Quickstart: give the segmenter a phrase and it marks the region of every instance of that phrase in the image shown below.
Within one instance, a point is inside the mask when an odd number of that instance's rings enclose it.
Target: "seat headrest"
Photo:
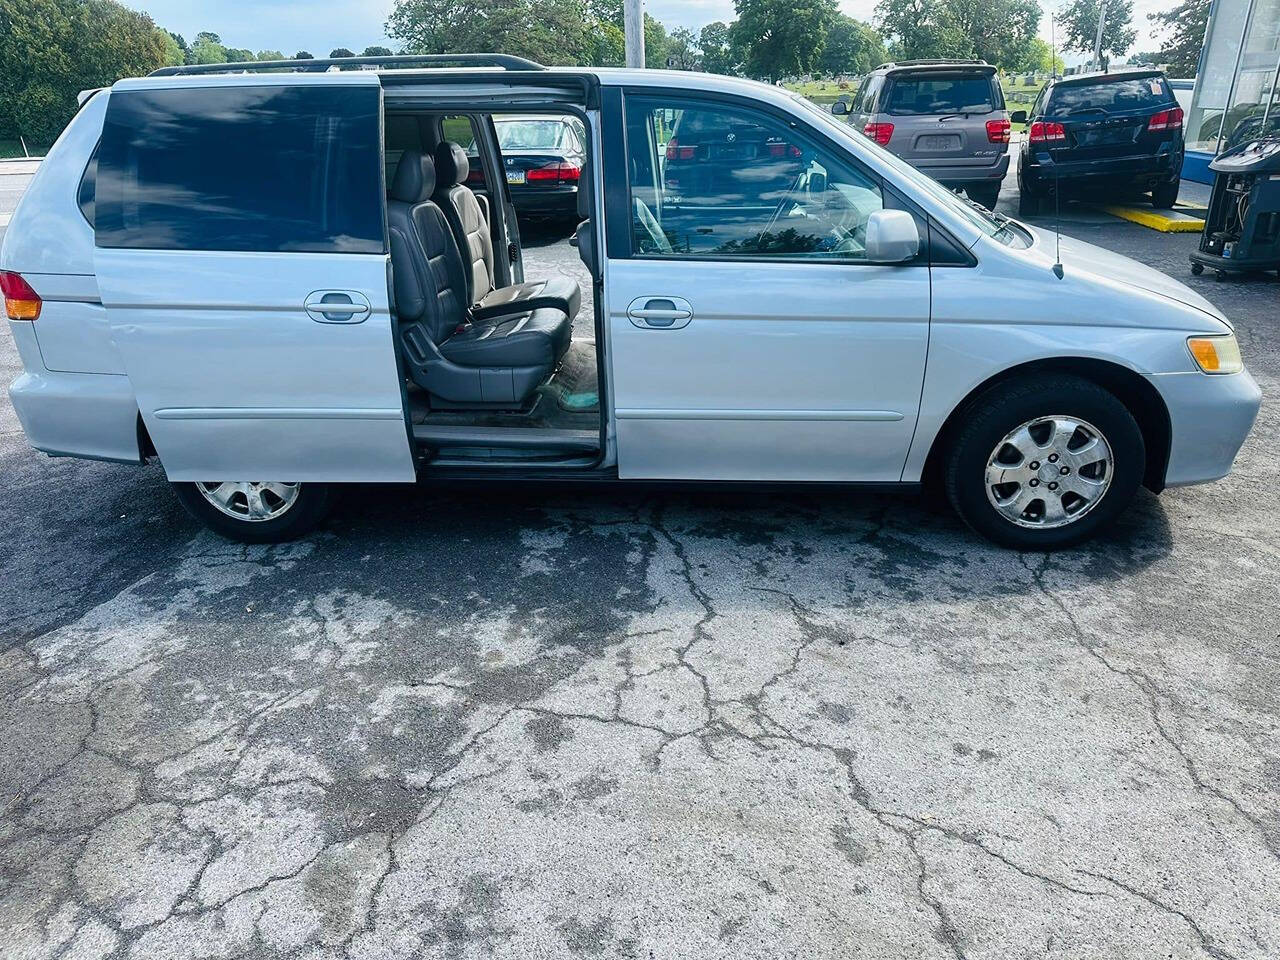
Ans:
[[[434,155],[438,186],[448,187],[465,182],[469,173],[469,161],[466,153],[460,145],[451,141],[442,141],[435,148]]]
[[[393,200],[406,203],[417,203],[429,199],[434,191],[436,183],[436,173],[432,159],[416,150],[405,150],[400,157],[389,191]]]

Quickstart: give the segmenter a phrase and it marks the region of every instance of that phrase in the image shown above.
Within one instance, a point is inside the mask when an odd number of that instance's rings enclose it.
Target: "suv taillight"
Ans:
[[[1156,113],[1149,119],[1148,131],[1180,129],[1183,121],[1183,111],[1179,106],[1174,108]]]
[[[666,160],[691,160],[695,157],[696,146],[680,146],[677,139],[673,137],[668,143],[666,149]]]
[[[865,125],[863,129],[864,134],[869,138],[874,140],[878,145],[885,146],[890,142],[894,128],[894,124],[885,122],[877,123],[872,122]]]
[[[989,142],[994,143],[1010,143],[1011,125],[1009,119],[999,119],[986,121],[986,129]]]
[[[1036,121],[1030,125],[1028,137],[1030,142],[1062,141],[1066,140],[1065,129],[1061,123],[1050,121]]]
[[[526,176],[527,182],[575,182],[580,179],[581,169],[570,164],[561,162],[556,164],[529,170]]]
[[[7,317],[12,320],[33,321],[40,316],[42,301],[26,280],[17,273],[4,271],[0,271],[0,290],[4,297]]]

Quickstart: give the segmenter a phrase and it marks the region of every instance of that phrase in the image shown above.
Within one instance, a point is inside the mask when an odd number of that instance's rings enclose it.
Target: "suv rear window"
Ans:
[[[96,243],[101,247],[241,251],[384,252],[379,90],[375,87],[301,86],[249,86],[119,91],[111,95],[98,156],[95,204]]]
[[[1110,113],[1134,109],[1154,109],[1165,104],[1172,104],[1175,98],[1163,77],[1156,76],[1118,80],[1105,80],[1101,78],[1095,83],[1076,83],[1056,86],[1052,91],[1046,106],[1046,116],[1058,116],[1094,109]]]
[[[884,112],[895,115],[984,114],[1003,108],[1003,104],[997,100],[992,75],[988,73],[948,74],[941,75],[933,72],[927,74],[894,76]]]

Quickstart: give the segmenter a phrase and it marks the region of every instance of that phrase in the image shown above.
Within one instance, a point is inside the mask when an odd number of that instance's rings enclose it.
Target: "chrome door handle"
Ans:
[[[348,291],[329,290],[312,292],[304,302],[304,309],[314,321],[325,323],[360,323],[371,313],[371,307],[367,299],[361,294]]]
[[[627,314],[634,325],[647,328],[664,329],[676,329],[686,326],[692,318],[692,309],[688,302],[679,298],[638,298],[629,305]]]

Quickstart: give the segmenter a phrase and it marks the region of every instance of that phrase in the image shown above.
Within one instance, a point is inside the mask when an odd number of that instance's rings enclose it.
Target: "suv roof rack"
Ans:
[[[168,76],[292,69],[296,72],[315,72],[326,71],[331,67],[379,67],[402,66],[442,67],[453,66],[476,67],[495,67],[507,70],[546,70],[542,64],[515,55],[466,53],[462,54],[403,55],[331,58],[292,59],[209,64],[197,64],[163,67],[152,72],[149,76]]]
[[[874,69],[893,69],[899,67],[943,65],[972,65],[991,66],[983,59],[960,59],[944,58],[942,59],[917,59],[887,62],[879,65]]]

